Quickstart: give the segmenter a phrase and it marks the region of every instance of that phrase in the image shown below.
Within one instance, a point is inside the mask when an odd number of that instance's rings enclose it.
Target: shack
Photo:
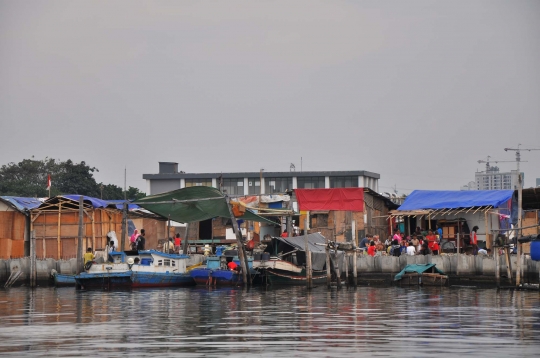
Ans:
[[[499,232],[498,230],[509,229],[511,224],[510,218],[512,205],[512,190],[466,191],[445,191],[415,190],[407,197],[402,205],[396,210],[391,211],[390,216],[404,222],[406,235],[410,235],[418,227],[424,230],[435,230],[438,224],[443,230],[442,245],[443,251],[448,248],[464,247],[464,239],[468,237],[473,227],[478,226],[477,234],[480,246],[492,247],[493,239],[491,232]]]
[[[30,210],[38,206],[42,203],[39,199],[35,198],[7,196],[0,196],[0,259],[18,258],[28,256],[29,252],[30,222]]]
[[[37,207],[30,210],[30,230],[34,230],[36,241],[36,254],[38,258],[68,259],[77,257],[77,249],[79,222],[79,195],[60,195],[46,200]],[[122,211],[123,201],[111,202],[83,195],[83,248],[92,247],[94,251],[104,250],[108,242],[107,234],[113,230],[121,243],[123,213]],[[148,212],[133,204],[128,205],[128,218],[131,222],[131,232],[135,227],[146,229],[146,248],[156,248],[158,239],[164,237],[166,232],[166,220],[159,216]],[[124,250],[129,248],[129,241],[126,237]]]
[[[367,234],[379,235],[383,241],[390,232],[390,227],[387,218],[390,210],[399,207],[388,198],[381,195],[368,188],[335,188],[331,189],[294,189],[301,213],[300,220],[300,229],[304,230],[304,220],[308,217],[308,233],[319,232],[331,241],[343,242],[352,241],[352,221],[356,221],[356,238],[361,239]]]

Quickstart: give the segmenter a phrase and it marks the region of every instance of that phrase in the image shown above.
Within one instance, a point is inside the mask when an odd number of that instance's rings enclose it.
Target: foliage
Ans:
[[[88,165],[83,161],[75,164],[72,160],[62,161],[46,157],[44,160],[35,160],[33,156],[31,159],[25,159],[18,163],[10,163],[0,167],[0,195],[6,195],[28,197],[46,197],[50,194],[46,188],[47,177],[50,173],[52,182],[51,191],[51,196],[66,194],[77,194],[101,198],[105,200],[124,199],[123,189],[113,184],[97,183],[93,175],[98,169]],[[146,195],[138,189],[130,186],[126,193],[128,199],[136,200]]]

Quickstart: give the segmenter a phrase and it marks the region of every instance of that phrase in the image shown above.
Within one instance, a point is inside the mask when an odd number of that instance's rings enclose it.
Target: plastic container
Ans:
[[[258,252],[259,253],[254,253],[253,255],[253,259],[256,260],[261,260],[262,256],[262,253]]]
[[[223,254],[223,252],[225,248],[224,246],[217,246],[216,249],[216,256],[222,256]]]
[[[152,262],[152,259],[150,258],[142,258],[141,261],[141,265],[150,266]]]
[[[263,252],[261,258],[261,260],[269,260],[270,258],[270,253],[266,252]]]
[[[537,238],[537,239],[531,241],[530,246],[530,251],[531,259],[535,261],[540,261],[540,239]]]

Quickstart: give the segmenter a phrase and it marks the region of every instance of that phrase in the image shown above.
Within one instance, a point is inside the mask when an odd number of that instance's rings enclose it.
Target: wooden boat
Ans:
[[[229,256],[224,254],[219,256],[208,256],[207,258],[206,265],[194,268],[189,273],[197,285],[222,286],[235,286],[243,284],[243,276],[241,272],[232,271],[227,268],[227,263],[232,260],[240,267],[240,261],[238,256]],[[255,276],[259,273],[253,269],[253,257],[248,257],[248,269],[249,267],[251,277]]]
[[[62,274],[58,273],[54,268],[51,272],[51,276],[54,280],[55,284],[56,287],[71,286],[75,286],[76,284],[75,275],[70,275]]]
[[[435,264],[409,264],[402,271],[395,276],[394,280],[399,282],[400,285],[412,285],[416,286],[420,285],[425,286],[443,286],[447,284],[448,280],[448,276],[438,269]]]
[[[188,255],[169,254],[153,250],[139,251],[115,252],[109,254],[109,262],[100,264],[95,263],[85,272],[75,276],[76,283],[87,289],[93,289],[97,288],[106,289],[122,288],[188,286],[195,284],[193,280],[187,271],[186,267],[186,263],[189,258]]]
[[[306,236],[284,238],[278,237],[273,237],[266,248],[267,252],[263,253],[261,259],[254,261],[253,267],[261,273],[259,279],[263,284],[272,285],[306,285],[307,281],[305,264],[306,260],[305,247]],[[326,241],[325,237],[318,233],[307,234],[308,245],[311,252],[312,260],[312,281],[313,285],[325,283],[327,278],[325,263],[326,254],[324,246]]]

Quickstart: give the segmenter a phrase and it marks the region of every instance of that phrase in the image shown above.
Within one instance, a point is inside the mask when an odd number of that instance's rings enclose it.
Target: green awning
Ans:
[[[174,221],[184,223],[200,221],[218,217],[230,218],[230,213],[225,195],[217,189],[212,187],[199,186],[175,190],[170,192],[145,197],[134,203],[147,210],[165,218],[169,218]],[[245,220],[261,222],[277,225],[276,223],[260,216],[246,209],[244,215],[236,218]]]
[[[410,264],[406,265],[404,269],[396,275],[394,279],[395,281],[400,280],[403,276],[404,274],[409,273],[416,273],[421,274],[433,268],[435,272],[444,275],[444,272],[438,269],[435,264],[431,263],[432,264]]]

